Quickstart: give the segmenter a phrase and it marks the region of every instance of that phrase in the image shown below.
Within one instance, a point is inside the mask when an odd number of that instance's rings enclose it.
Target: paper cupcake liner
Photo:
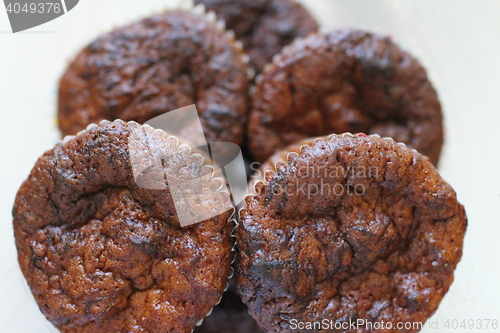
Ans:
[[[248,65],[250,61],[250,57],[245,53],[243,43],[237,39],[233,30],[226,28],[226,24],[224,20],[217,17],[217,14],[211,10],[207,11],[206,6],[201,3],[195,6],[192,0],[188,0],[180,4],[177,10],[185,10],[190,11],[200,16],[201,18],[217,27],[219,31],[224,33],[229,43],[233,45],[237,51],[242,61],[245,65]],[[247,75],[249,80],[253,80],[255,76],[255,72],[252,68],[248,67],[247,70]]]
[[[233,223],[233,227],[231,231],[231,241],[232,239],[230,258],[230,272],[222,293],[218,300],[214,305],[207,313],[204,318],[199,321],[196,326],[202,325],[203,319],[211,314],[214,307],[220,303],[224,292],[229,288],[229,280],[234,274],[234,270],[232,266],[236,257],[235,254],[235,232],[237,225],[236,217],[237,213],[235,208],[232,204],[228,191],[225,191],[226,187],[224,179],[215,176],[215,172],[216,168],[207,162],[212,160],[202,152],[191,147],[187,140],[170,134],[160,129],[155,129],[148,125],[141,125],[134,121],[127,122],[119,119],[112,121],[106,120],[102,120],[99,125],[116,123],[134,130],[131,135],[136,131],[143,130],[148,134],[153,136],[158,140],[163,140],[168,141],[176,146],[173,148],[181,148],[181,151],[186,154],[191,158],[209,173],[211,184],[218,189],[217,194],[223,196],[222,202],[225,202],[224,212],[231,211],[231,214],[226,222]],[[88,125],[87,128],[79,132],[75,135],[70,135],[63,138],[62,143],[64,145],[83,134],[99,126],[94,123]]]
[[[143,129],[144,130],[152,137],[160,140],[169,141],[175,145],[170,148],[180,149],[178,151],[189,155],[191,160],[196,160],[199,167],[203,169],[203,173],[209,175],[209,178],[211,189],[216,189],[217,193],[222,194],[226,203],[223,208],[225,212],[232,210],[232,214],[227,222],[231,221],[235,222],[235,210],[230,199],[225,180],[223,178],[216,176],[216,170],[218,167],[211,164],[212,163],[211,158],[202,151],[192,146],[188,140],[168,133],[160,129],[155,129],[148,125],[142,125],[134,121],[125,122],[125,121],[118,119],[113,121],[105,120],[100,121],[99,124],[92,123],[87,126],[87,128],[79,132],[75,135],[71,135],[65,136],[62,140],[62,144],[66,144],[73,139],[95,128],[99,125],[117,123],[130,129],[137,130]],[[230,233],[234,236],[234,230]],[[143,168],[148,167],[145,164]]]
[[[237,218],[237,211],[235,207],[231,216],[228,221],[234,223],[234,226],[231,232],[231,238],[233,238],[233,244],[231,248],[230,268],[230,272],[227,280],[226,285],[221,295],[218,300],[205,316],[204,318],[197,322],[196,327],[198,327],[202,325],[205,318],[209,317],[212,313],[215,307],[220,304],[225,293],[229,287],[229,283],[230,279],[234,276],[235,272],[233,265],[236,259],[236,232],[238,223]],[[194,328],[191,332],[194,332]]]
[[[242,205],[238,210],[238,219],[240,218],[241,214],[246,208],[249,200],[257,194],[256,189],[259,182],[267,186],[267,179],[277,172],[281,165],[285,165],[289,163],[291,156],[300,154],[304,148],[313,146],[316,142],[334,137],[348,137],[352,138],[361,137],[366,137],[381,138],[381,135],[375,134],[367,135],[363,133],[353,134],[349,132],[339,134],[332,134],[325,136],[307,138],[288,146],[275,153],[265,161],[251,178],[248,184],[248,194],[246,195]],[[392,137],[386,137],[382,138],[394,141],[400,146],[406,147],[417,153],[416,149],[409,148],[404,142],[396,142]]]
[[[209,317],[212,313],[215,307],[221,303],[224,293],[228,290],[229,286],[229,280],[233,277],[235,272],[232,266],[236,259],[236,232],[238,223],[237,220],[237,211],[235,208],[228,222],[234,223],[234,226],[231,232],[231,238],[234,238],[233,244],[231,250],[230,269],[230,273],[227,280],[226,285],[221,295],[218,300],[215,304],[209,311],[196,325],[197,328],[202,325],[205,318]]]

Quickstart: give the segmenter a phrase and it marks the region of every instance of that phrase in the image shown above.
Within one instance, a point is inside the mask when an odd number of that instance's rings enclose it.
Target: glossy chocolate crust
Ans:
[[[28,178],[19,189],[13,210],[13,223],[20,267],[41,310],[51,322],[63,332],[191,332],[198,321],[204,317],[219,300],[227,284],[230,268],[232,242],[230,234],[234,224],[228,221],[231,211],[208,220],[184,228],[180,227],[169,190],[146,190],[135,185],[129,159],[128,138],[134,126],[120,122],[105,122],[46,152],[36,163]],[[192,168],[191,177],[204,172],[205,168]]]
[[[248,67],[242,59],[243,55],[234,42],[226,33],[201,15],[189,11],[177,10],[167,12],[115,30],[100,37],[83,50],[70,65],[60,82],[58,113],[59,127],[63,135],[71,135],[83,129],[90,123],[96,123],[103,119],[113,120],[118,119],[143,123],[166,112],[196,103],[208,142],[230,142],[241,144],[244,136],[248,107]]]
[[[443,131],[441,107],[436,93],[428,79],[424,69],[415,58],[400,49],[390,38],[356,30],[338,30],[333,32],[313,34],[303,40],[299,40],[287,47],[257,82],[249,124],[249,146],[254,158],[262,162],[279,149],[305,138],[346,132],[376,134],[403,142],[430,158],[433,163],[437,164],[443,142]]]
[[[250,64],[256,73],[260,73],[266,64],[270,62],[273,56],[281,51],[283,47],[289,44],[297,37],[303,37],[312,32],[317,31],[318,25],[309,12],[300,4],[292,0],[195,0],[195,3],[203,3],[207,9],[216,12],[217,16],[225,21],[227,27],[235,32],[236,36],[243,44],[246,52],[250,58]]]
[[[279,162],[275,170],[267,173],[265,182],[257,182],[255,195],[246,199],[247,207],[242,210],[238,231],[239,265],[238,290],[250,313],[265,332],[291,332],[294,319],[300,322],[320,322],[324,320],[346,322],[362,319],[372,323],[390,322],[394,325],[392,330],[371,330],[369,326],[361,326],[357,330],[343,329],[293,330],[299,332],[417,332],[418,328],[396,330],[397,322],[423,322],[434,313],[453,280],[453,272],[462,255],[463,239],[467,223],[463,206],[457,202],[455,192],[440,176],[428,158],[392,140],[373,137],[331,135],[325,139],[310,142],[297,153],[290,154],[287,162]]]

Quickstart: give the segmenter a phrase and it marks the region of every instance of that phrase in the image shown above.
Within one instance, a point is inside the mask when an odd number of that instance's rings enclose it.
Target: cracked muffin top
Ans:
[[[250,65],[256,73],[261,73],[265,65],[271,61],[273,56],[281,51],[283,47],[289,44],[297,37],[303,37],[310,33],[318,30],[318,24],[308,11],[299,3],[293,0],[194,0],[198,4],[204,4],[208,10],[213,10],[219,18],[223,19],[227,27],[235,32],[237,39],[243,43],[246,52],[250,58]]]
[[[144,127],[137,123],[104,122],[58,144],[39,158],[27,179],[18,191],[13,210],[13,223],[20,267],[41,310],[52,323],[63,332],[191,332],[199,320],[203,319],[220,298],[227,285],[230,268],[232,242],[230,234],[234,224],[228,222],[232,210],[188,227],[180,227],[170,190],[148,190],[135,184],[127,140],[136,129]],[[214,171],[203,164],[198,157],[188,152],[177,157],[184,160],[187,172],[181,175],[187,181]],[[150,139],[148,149],[155,149],[155,141]],[[221,196],[220,205],[229,198]]]
[[[286,47],[257,81],[248,125],[249,146],[254,158],[262,162],[275,152],[290,144],[306,138],[346,132],[376,134],[403,142],[430,158],[433,163],[437,164],[443,142],[443,131],[441,105],[425,70],[415,58],[398,47],[390,38],[362,31],[345,29],[326,33],[313,34]]]
[[[299,149],[288,148],[275,155],[271,168],[265,167],[263,180],[255,183],[256,194],[248,197],[245,208],[241,211],[237,236],[239,266],[238,290],[252,315],[265,332],[289,332],[294,322],[319,322],[326,320],[345,322],[361,320],[372,323],[391,322],[423,322],[434,313],[453,280],[453,272],[462,255],[463,239],[467,222],[463,206],[457,201],[455,192],[440,176],[428,158],[391,139],[383,139],[377,136],[353,135],[345,134],[310,140]],[[354,330],[331,329],[313,330],[323,332],[373,332],[368,325]],[[415,332],[419,329],[397,330],[386,332]]]
[[[91,123],[96,123],[104,119],[110,120],[119,119],[143,123],[166,112],[196,103],[208,142],[232,142],[240,145],[244,137],[248,106],[248,91],[249,87],[248,68],[243,58],[243,54],[233,38],[202,14],[187,10],[173,10],[115,30],[101,36],[81,51],[70,65],[61,79],[59,89],[58,112],[59,127],[63,135],[73,135]]]

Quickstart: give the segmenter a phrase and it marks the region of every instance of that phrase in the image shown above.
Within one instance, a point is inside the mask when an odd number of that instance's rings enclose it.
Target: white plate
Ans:
[[[356,27],[392,35],[399,44],[420,59],[438,91],[445,112],[446,143],[439,169],[444,177],[456,189],[460,201],[465,205],[469,221],[463,258],[455,273],[455,281],[435,315],[429,320],[423,332],[444,332],[453,330],[443,327],[447,320],[457,320],[500,319],[499,290],[500,259],[500,150],[497,135],[500,123],[500,2],[492,0],[473,1],[459,0],[432,1],[428,0],[401,1],[397,0],[310,0],[305,3],[325,27]],[[39,156],[54,145],[59,135],[55,125],[55,117],[57,82],[68,61],[81,48],[104,31],[142,17],[176,2],[152,0],[86,0],[81,2],[71,12],[53,21],[23,33],[11,34],[6,12],[0,8],[0,163],[0,283],[0,332],[56,332],[40,312],[18,267],[11,223],[11,210],[16,192]],[[458,329],[471,332],[494,332],[490,325],[489,329]],[[429,328],[429,323],[439,323],[439,329]]]

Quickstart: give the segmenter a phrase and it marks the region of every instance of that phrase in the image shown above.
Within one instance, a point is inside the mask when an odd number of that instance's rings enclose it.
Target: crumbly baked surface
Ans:
[[[145,122],[166,112],[196,103],[208,142],[232,142],[241,145],[244,135],[244,127],[247,117],[249,80],[248,67],[242,59],[242,54],[225,32],[201,16],[190,11],[176,10],[152,17],[103,35],[86,47],[70,65],[60,81],[58,113],[59,127],[63,135],[71,135],[83,129],[90,123],[96,123],[103,119]]]
[[[65,143],[58,144],[39,159],[27,179],[18,191],[13,210],[13,221],[19,264],[41,310],[54,325],[64,332],[191,332],[195,326],[219,300],[226,285],[230,270],[232,240],[230,234],[234,224],[228,221],[231,211],[199,223],[181,229],[169,190],[146,190],[135,185],[129,158],[128,139],[133,127],[121,122],[106,122],[81,134]],[[205,169],[193,167],[186,178],[199,176]]]
[[[233,30],[238,38],[243,44],[250,59],[250,64],[256,73],[260,73],[265,65],[270,62],[273,56],[281,51],[283,47],[289,44],[297,37],[303,37],[318,29],[318,24],[308,11],[300,4],[292,0],[195,0],[195,3],[203,3],[208,9],[216,12],[218,17],[224,20],[228,28]]]
[[[262,162],[278,150],[301,139],[345,132],[375,134],[394,138],[397,142],[403,142],[427,156],[436,164],[438,161],[443,140],[442,112],[438,97],[423,68],[415,58],[400,49],[390,38],[366,32],[349,29],[313,34],[286,47],[267,72],[263,74],[256,87],[249,122],[249,146],[254,157]]]
[[[440,176],[428,158],[392,140],[377,137],[332,135],[327,138],[309,142],[301,151],[293,153],[266,174],[265,182],[256,182],[256,194],[246,200],[247,207],[241,211],[237,237],[239,264],[238,290],[252,315],[265,332],[290,332],[293,322],[311,323],[326,320],[345,322],[361,319],[371,323],[392,322],[394,328],[383,332],[415,332],[419,329],[396,330],[396,322],[423,322],[434,313],[453,280],[453,272],[462,255],[463,239],[467,222],[463,206],[457,202],[455,192]],[[355,330],[303,329],[296,332],[375,332],[368,325]],[[289,150],[285,149],[280,154],[285,157]]]

